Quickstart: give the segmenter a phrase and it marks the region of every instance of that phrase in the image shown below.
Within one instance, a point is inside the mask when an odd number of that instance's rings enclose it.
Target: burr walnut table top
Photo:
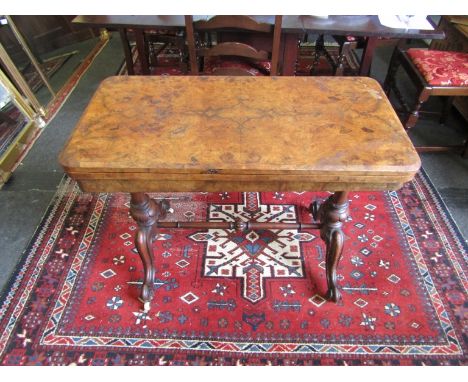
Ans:
[[[85,111],[60,156],[60,162],[68,174],[78,181],[84,191],[111,192],[194,191],[238,191],[367,190],[396,189],[414,176],[420,166],[420,159],[378,82],[366,77],[271,77],[121,76],[109,78],[102,82]]]

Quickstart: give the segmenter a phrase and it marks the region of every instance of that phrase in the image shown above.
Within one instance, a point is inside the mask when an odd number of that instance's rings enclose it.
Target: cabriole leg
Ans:
[[[163,218],[167,209],[164,201],[157,203],[153,200],[149,198],[147,194],[139,192],[131,194],[131,202],[130,211],[131,215],[138,225],[138,229],[135,238],[135,245],[143,264],[144,270],[144,279],[141,292],[139,299],[143,302],[145,311],[149,311],[151,301],[153,297],[153,291],[155,271],[152,246],[153,230],[155,224],[159,218]]]
[[[326,268],[327,286],[328,288],[326,298],[335,302],[341,300],[341,295],[337,287],[336,276],[336,271],[343,251],[344,241],[344,234],[342,230],[343,224],[348,216],[349,211],[348,192],[341,191],[336,192],[325,201],[320,207],[318,213],[318,217],[322,225],[320,231],[320,235],[326,244]]]

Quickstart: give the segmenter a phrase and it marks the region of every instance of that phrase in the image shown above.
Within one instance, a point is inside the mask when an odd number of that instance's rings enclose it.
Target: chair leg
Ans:
[[[323,35],[319,35],[315,43],[314,61],[313,62],[310,71],[310,75],[314,75],[315,70],[319,62],[320,58],[320,57],[323,53],[324,49],[324,35],[322,34]]]
[[[344,66],[346,57],[348,57],[351,51],[352,46],[350,42],[345,42],[341,45],[337,62],[337,66],[336,66],[334,75],[337,76],[343,76],[344,74]]]
[[[395,86],[395,81],[396,73],[400,65],[400,53],[398,49],[399,48],[395,48],[392,54],[390,61],[389,66],[386,77],[384,83],[383,88],[387,96],[388,97],[391,91]]]
[[[441,116],[439,120],[440,125],[441,124],[445,124],[446,121],[450,112],[452,106],[453,104],[454,98],[453,96],[451,97],[444,97],[444,103]]]
[[[419,117],[419,112],[423,103],[427,101],[430,95],[430,93],[428,89],[424,87],[419,95],[417,100],[413,109],[409,115],[404,125],[405,129],[409,129],[415,126],[417,121]]]

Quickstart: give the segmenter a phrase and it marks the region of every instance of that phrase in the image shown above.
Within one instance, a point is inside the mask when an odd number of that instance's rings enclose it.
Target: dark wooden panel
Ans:
[[[30,47],[36,57],[49,52],[71,44],[91,38],[95,35],[90,29],[77,28],[70,23],[75,16],[45,15],[34,16],[30,15],[17,15],[11,17]]]

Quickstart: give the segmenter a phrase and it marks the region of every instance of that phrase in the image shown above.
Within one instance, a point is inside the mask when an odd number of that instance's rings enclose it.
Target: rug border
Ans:
[[[24,248],[11,273],[10,274],[6,283],[0,292],[0,310],[2,309],[5,302],[10,291],[24,267],[27,259],[29,252],[36,243],[42,231],[42,226],[46,218],[53,208],[59,199],[63,198],[63,191],[67,188],[70,178],[65,174],[64,174],[59,184],[55,193],[52,197],[39,222],[35,229],[33,234],[27,245]],[[3,318],[1,315],[0,320]]]
[[[430,184],[431,188],[427,187],[429,192],[431,193],[438,205],[448,218],[445,222],[456,238],[465,251],[468,251],[468,238],[465,238],[450,211],[439,192],[430,178],[426,171],[421,167],[419,172],[422,176],[423,180]],[[465,258],[465,261],[468,261],[468,258]]]

